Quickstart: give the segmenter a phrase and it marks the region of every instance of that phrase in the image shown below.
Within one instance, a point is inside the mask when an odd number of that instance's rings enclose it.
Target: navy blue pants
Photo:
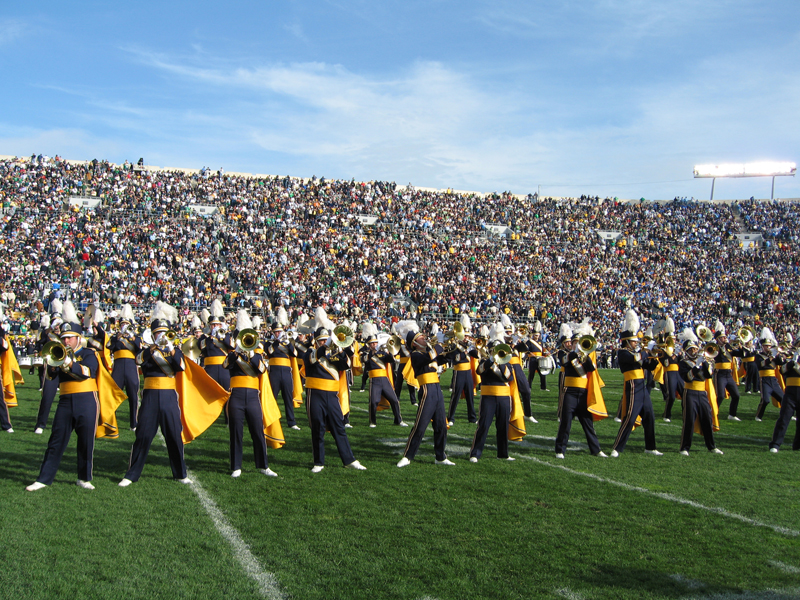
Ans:
[[[684,383],[678,371],[664,371],[665,382],[662,388],[662,392],[665,402],[665,409],[663,414],[663,418],[672,420],[672,410],[677,396],[683,397],[684,389]]]
[[[39,409],[37,415],[36,428],[46,428],[47,423],[52,405],[59,388],[59,383],[57,379],[48,379],[46,376],[42,385],[42,394]]]
[[[758,369],[754,360],[749,362],[744,362],[745,370],[745,393],[752,392],[758,392],[760,386]]]
[[[389,403],[394,416],[394,424],[399,425],[402,421],[398,399],[389,381],[388,377],[369,378],[369,420],[370,424],[377,424],[377,407],[383,396]]]
[[[95,392],[83,392],[72,394],[61,394],[59,400],[54,418],[50,437],[37,481],[46,485],[52,484],[73,431],[77,433],[77,468],[79,480],[92,481],[93,454],[99,409],[98,399]]]
[[[112,373],[112,377],[118,387],[126,392],[129,404],[129,421],[131,429],[136,428],[137,424],[138,401],[140,385],[140,380],[136,364],[134,359],[126,358],[115,359]]]
[[[792,418],[797,410],[798,402],[800,399],[800,387],[794,386],[787,386],[781,406],[780,412],[769,447],[772,448],[780,448]],[[798,421],[792,447],[793,450],[800,450],[800,421]]]
[[[531,388],[527,378],[524,373],[522,366],[518,364],[513,365],[514,376],[519,393],[523,409],[524,416],[527,417],[531,416]]]
[[[761,399],[757,411],[756,417],[760,419],[763,418],[766,409],[772,398],[775,398],[780,405],[783,402],[784,394],[776,377],[760,377],[761,389]]]
[[[480,416],[470,452],[471,457],[481,458],[486,439],[493,420],[495,421],[497,454],[497,458],[508,458],[508,451],[509,445],[508,432],[511,410],[511,396],[482,396],[479,408]]]
[[[265,439],[262,410],[259,391],[254,389],[236,387],[232,389],[230,398],[226,405],[226,410],[228,415],[230,439],[230,463],[232,471],[241,469],[243,456],[243,442],[244,424],[246,420],[253,445],[255,464],[258,469],[268,469],[266,437]]]
[[[555,445],[555,452],[561,454],[565,453],[570,434],[573,417],[577,417],[584,431],[591,454],[596,456],[600,451],[600,445],[594,427],[594,421],[592,413],[588,409],[588,393],[586,389],[571,387],[566,387],[563,395],[561,419]]]
[[[269,378],[274,397],[277,401],[280,392],[283,398],[287,426],[291,427],[296,425],[296,420],[294,412],[294,402],[293,398],[294,392],[294,387],[291,368],[283,366],[271,365],[269,369]]]
[[[717,397],[718,410],[721,414],[726,391],[730,394],[730,399],[729,414],[732,416],[736,416],[740,399],[738,387],[734,380],[731,370],[726,369],[715,371],[713,381]]]
[[[445,446],[446,446],[447,430],[443,395],[439,382],[421,385],[419,401],[415,423],[410,432],[404,456],[410,460],[416,455],[428,425],[432,421],[434,436],[434,446],[436,459],[441,461],[446,459]]]
[[[344,420],[337,392],[312,389],[307,389],[306,409],[312,434],[312,446],[314,466],[323,466],[325,459],[324,438],[326,430],[330,431],[333,436],[341,459],[344,465],[351,464],[355,459],[351,449],[344,425]]]
[[[621,416],[622,422],[613,449],[620,453],[624,450],[637,417],[641,416],[645,437],[645,450],[656,450],[655,431],[655,418],[651,400],[645,386],[645,379],[635,379],[623,382],[623,398],[627,400],[627,409]]]
[[[691,447],[694,429],[695,419],[699,419],[701,431],[708,449],[712,451],[715,447],[713,435],[713,416],[711,406],[706,391],[685,390],[685,395],[683,401],[683,423],[681,437],[681,451],[688,451]]]
[[[467,405],[468,421],[474,424],[477,420],[474,404],[474,384],[471,370],[464,371],[453,371],[453,379],[452,392],[449,406],[448,417],[448,421],[454,421],[455,412],[462,393],[465,397]]]
[[[400,363],[399,367],[394,380],[395,386],[394,388],[398,401],[401,397],[402,390],[405,382],[402,374],[403,372],[404,364]],[[412,405],[418,405],[417,389],[407,383],[405,384],[409,391],[409,395]]]
[[[151,445],[160,427],[166,442],[173,478],[182,479],[187,477],[187,471],[184,459],[184,450],[181,436],[182,430],[181,416],[177,392],[173,390],[144,389],[138,415],[138,425],[136,431],[136,438],[131,452],[129,468],[124,478],[135,482],[140,478]]]

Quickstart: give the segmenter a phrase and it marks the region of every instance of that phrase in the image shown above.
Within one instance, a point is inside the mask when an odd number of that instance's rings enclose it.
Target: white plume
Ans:
[[[202,308],[200,315],[201,320],[204,325],[207,324],[209,319],[211,315],[210,311],[206,308]]]
[[[698,344],[698,339],[693,329],[689,327],[685,327],[683,331],[678,334],[678,340],[682,343],[686,341],[691,341]]]
[[[395,330],[398,336],[405,342],[407,337],[408,333],[414,331],[412,332],[416,333],[420,331],[420,327],[416,320],[410,319],[406,320],[401,320],[395,324]]]
[[[471,321],[467,313],[461,313],[460,318],[459,316],[459,321],[463,327],[465,333],[471,333]]]
[[[51,314],[62,314],[63,310],[63,304],[61,300],[56,298],[51,301],[49,308]]]
[[[135,324],[135,319],[134,315],[133,310],[130,304],[123,304],[120,313],[120,320],[125,320]]]
[[[40,327],[44,329],[49,328],[51,324],[51,320],[50,315],[45,313],[41,316],[40,323]]]
[[[715,323],[714,329],[714,333],[720,333],[720,332],[724,334],[726,330],[722,322],[718,319],[717,319]]]
[[[533,331],[536,332],[541,333],[543,328],[540,320],[536,320],[534,323],[533,327]]]
[[[71,323],[79,323],[77,313],[73,304],[69,299],[63,302],[61,313],[63,321]]]
[[[568,323],[562,323],[559,329],[559,339],[571,339],[573,335],[573,331],[571,327]]]
[[[640,323],[638,314],[631,308],[626,311],[624,320],[622,324],[622,331],[630,331],[633,335],[637,334],[640,328]]]
[[[210,309],[210,314],[221,319],[224,317],[224,309],[220,300],[216,298],[212,303]]]
[[[285,328],[289,325],[289,318],[286,310],[282,305],[278,309],[276,318],[278,323]]]
[[[257,315],[252,318],[252,328],[257,329],[255,330],[260,330],[263,323],[263,320],[261,316]]]
[[[236,329],[240,332],[245,329],[253,329],[253,323],[248,311],[245,309],[241,309],[237,312],[236,319]]]

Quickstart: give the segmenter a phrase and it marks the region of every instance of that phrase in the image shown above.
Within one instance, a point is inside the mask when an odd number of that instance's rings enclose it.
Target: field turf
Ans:
[[[32,434],[40,395],[26,370],[18,408],[10,409],[15,434],[0,433],[0,553],[0,598],[185,598],[408,599],[565,598],[569,599],[800,598],[800,452],[791,452],[794,421],[780,454],[766,451],[778,411],[770,406],[762,423],[754,422],[757,396],[743,394],[737,423],[722,419],[716,443],[726,454],[711,455],[696,435],[690,457],[679,456],[680,411],[669,425],[657,418],[656,435],[662,458],[644,454],[643,431],[635,431],[620,459],[591,457],[578,421],[573,423],[570,449],[564,461],[555,459],[557,376],[549,376],[550,393],[533,388],[533,412],[539,424],[526,423],[529,435],[510,449],[515,462],[495,459],[493,428],[480,463],[467,462],[475,426],[468,423],[463,399],[448,437],[448,454],[456,466],[435,466],[430,427],[417,457],[407,469],[396,467],[410,429],[393,427],[390,411],[379,413],[378,428],[368,428],[367,395],[354,390],[349,436],[356,457],[368,468],[363,472],[343,469],[331,437],[327,436],[325,470],[312,475],[311,437],[302,408],[297,412],[302,431],[285,430],[286,447],[269,451],[270,466],[280,476],[269,479],[255,470],[245,433],[245,465],[240,479],[230,478],[227,430],[221,420],[186,448],[186,461],[197,487],[172,481],[164,445],[155,440],[141,480],[124,490],[116,485],[124,474],[135,434],[127,430],[127,404],[118,410],[122,437],[95,444],[94,492],[77,488],[74,435],[54,485],[32,494],[23,488],[36,479],[49,434]],[[616,410],[621,391],[620,372],[603,370],[608,410]],[[609,453],[619,425],[610,418],[595,424],[603,449]],[[413,424],[414,412],[405,390],[401,402],[404,420]],[[664,408],[659,390],[652,395],[657,416]]]

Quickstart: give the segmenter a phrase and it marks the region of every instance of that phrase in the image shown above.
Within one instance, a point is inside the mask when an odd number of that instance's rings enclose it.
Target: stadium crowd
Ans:
[[[102,160],[75,164],[55,156],[0,161],[0,197],[3,207],[0,276],[6,313],[23,313],[16,326],[28,327],[53,296],[68,297],[80,304],[97,303],[108,308],[128,302],[144,312],[157,299],[178,306],[188,315],[220,297],[229,308],[248,307],[267,316],[281,304],[295,313],[323,305],[333,315],[389,319],[413,308],[432,319],[454,318],[466,310],[480,322],[505,311],[515,320],[540,319],[552,333],[560,322],[591,318],[600,336],[614,336],[629,300],[647,320],[668,312],[679,326],[700,320],[771,325],[776,331],[797,330],[800,308],[797,304],[799,258],[793,226],[797,203],[748,201],[732,205],[697,201],[629,202],[593,197],[557,199],[499,193],[486,195],[426,190],[391,183],[230,175],[222,172],[153,171],[130,164],[114,165]],[[756,231],[777,242],[753,249],[741,247],[734,233]],[[65,204],[69,196],[100,197],[99,208],[78,210]],[[219,211],[205,218],[192,211],[193,205],[211,205]],[[601,239],[597,231],[621,232],[617,241]],[[369,227],[358,218],[366,215],[379,219]],[[508,228],[499,236],[493,226]]]

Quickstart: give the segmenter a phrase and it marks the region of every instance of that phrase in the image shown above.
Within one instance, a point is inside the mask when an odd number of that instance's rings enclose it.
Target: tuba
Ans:
[[[707,327],[703,325],[697,326],[695,331],[698,338],[703,342],[707,343],[712,341],[714,337],[713,332]]]
[[[335,326],[331,339],[332,343],[341,349],[348,348],[354,343],[354,335],[352,329],[344,325]]]

